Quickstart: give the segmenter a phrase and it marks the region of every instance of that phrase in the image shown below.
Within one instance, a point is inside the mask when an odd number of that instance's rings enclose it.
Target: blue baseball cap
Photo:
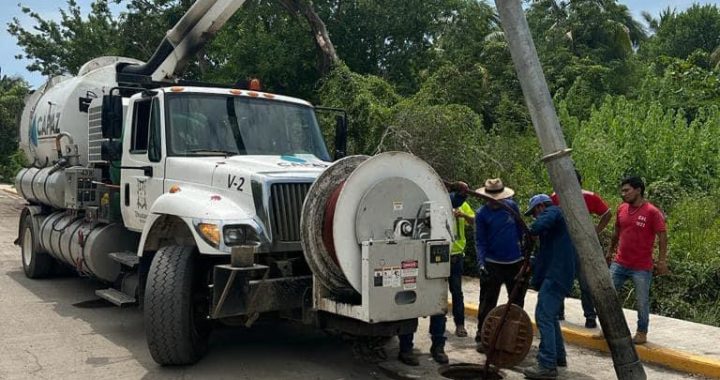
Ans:
[[[535,207],[541,204],[548,202],[552,202],[550,197],[548,195],[544,194],[537,194],[532,197],[531,198],[529,202],[529,206],[528,210],[523,214],[527,216],[531,215]]]

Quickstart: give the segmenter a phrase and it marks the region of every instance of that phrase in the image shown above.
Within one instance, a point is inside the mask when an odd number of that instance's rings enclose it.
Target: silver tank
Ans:
[[[88,113],[80,111],[79,98],[98,98],[109,93],[112,88],[117,86],[116,77],[116,64],[120,62],[139,64],[143,62],[134,59],[121,57],[100,57],[87,62],[80,70],[77,77],[65,76],[53,77],[27,97],[21,118],[19,134],[19,144],[29,162],[38,167],[51,166],[58,157],[56,138],[62,133],[69,134],[78,148],[80,165],[86,166],[88,162]],[[61,138],[60,145],[63,153],[67,152],[71,139]]]
[[[52,167],[42,168],[43,169],[33,168],[22,169],[17,175],[15,181],[15,187],[21,196],[27,200],[33,202],[48,205],[57,208],[64,208],[65,204],[65,178],[63,169],[56,170]]]
[[[75,268],[81,273],[109,282],[115,281],[120,271],[120,264],[109,257],[109,253],[125,251],[135,251],[139,242],[139,235],[129,231],[119,224],[103,224],[88,222],[70,213],[62,211],[51,214],[40,225],[40,241],[41,247],[57,259]]]

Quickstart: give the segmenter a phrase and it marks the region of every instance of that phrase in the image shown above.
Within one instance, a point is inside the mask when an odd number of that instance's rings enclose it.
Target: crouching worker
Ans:
[[[537,304],[535,312],[536,323],[540,334],[540,343],[536,366],[527,368],[523,372],[527,379],[554,379],[558,377],[557,366],[563,367],[567,366],[566,353],[559,323],[557,317],[566,295],[570,291],[575,275],[577,257],[567,229],[565,219],[559,207],[553,205],[550,197],[544,194],[539,194],[532,197],[525,215],[532,215],[536,219],[529,228],[530,234],[539,238],[540,244],[535,258],[532,285],[538,292]]]

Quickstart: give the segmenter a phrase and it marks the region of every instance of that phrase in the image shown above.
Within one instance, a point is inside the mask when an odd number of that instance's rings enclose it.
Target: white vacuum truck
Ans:
[[[47,277],[58,267],[69,267],[106,285],[97,295],[119,306],[139,304],[143,309],[147,341],[153,359],[164,366],[197,362],[207,350],[212,325],[222,322],[250,326],[261,314],[270,313],[357,335],[385,337],[416,331],[417,318],[446,311],[449,245],[456,231],[446,188],[431,167],[408,153],[386,153],[374,157],[354,156],[343,158],[347,125],[344,116],[338,116],[335,163],[331,163],[314,113],[320,109],[302,100],[251,89],[189,83],[174,79],[183,62],[205,43],[244,2],[235,0],[198,0],[165,38],[148,63],[122,57],[100,57],[85,64],[76,77],[54,77],[29,97],[21,119],[21,146],[33,166],[19,171],[15,186],[28,203],[21,213],[18,238],[25,274],[31,278]]]

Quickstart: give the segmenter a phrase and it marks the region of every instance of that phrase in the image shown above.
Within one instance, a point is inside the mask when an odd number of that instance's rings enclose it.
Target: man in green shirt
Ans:
[[[472,225],[475,217],[475,213],[471,206],[466,202],[468,185],[463,182],[457,182],[451,188],[450,196],[456,223],[457,236],[453,243],[451,251],[451,275],[449,279],[449,287],[452,298],[452,312],[456,328],[455,335],[459,337],[467,337],[467,332],[464,325],[464,299],[462,289],[462,284],[464,253],[466,245],[466,238],[465,233],[466,225]]]

